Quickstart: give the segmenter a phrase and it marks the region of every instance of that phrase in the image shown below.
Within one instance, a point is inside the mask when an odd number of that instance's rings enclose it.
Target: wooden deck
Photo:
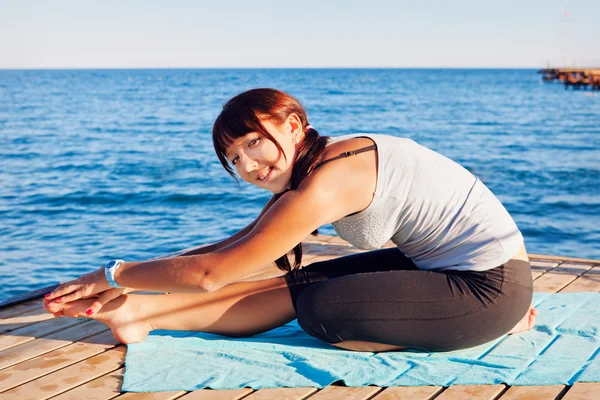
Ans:
[[[344,399],[349,400],[435,399],[440,400],[465,399],[554,399],[575,400],[600,398],[600,383],[578,383],[572,386],[559,385],[542,387],[494,385],[479,385],[440,387],[369,387],[355,388],[333,385],[320,390],[313,388],[290,388],[253,390],[248,388],[228,391],[202,390],[192,392],[144,393],[121,393],[126,347],[117,342],[105,325],[91,320],[63,318],[56,319],[41,309],[41,292],[38,297],[0,309],[0,399],[130,399],[207,399],[230,400],[236,399],[263,400],[305,399],[318,400]],[[530,254],[535,292],[600,292],[600,260],[583,259]],[[320,235],[305,240],[305,263],[337,257],[359,251],[337,237]],[[276,271],[267,271],[263,276],[273,275]]]
[[[585,89],[589,87],[593,90],[600,90],[600,68],[548,68],[537,71],[543,75],[543,81],[547,82],[557,80],[565,84],[565,88],[571,87],[575,89]]]

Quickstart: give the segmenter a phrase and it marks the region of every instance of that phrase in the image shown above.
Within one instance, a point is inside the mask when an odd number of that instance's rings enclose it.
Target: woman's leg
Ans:
[[[436,272],[412,270],[384,271],[343,276],[304,285],[294,301],[300,326],[308,333],[333,345],[354,350],[386,350],[382,345],[388,345],[392,349],[407,347],[438,351],[445,351],[475,346],[497,338],[509,332],[531,309],[532,284],[529,263],[521,261],[511,261],[503,266],[482,272],[464,272],[460,271]]]
[[[391,265],[395,268],[403,268],[397,257],[402,257],[405,268],[415,268],[411,261],[406,258],[396,249],[387,249],[369,253],[365,253],[312,264],[287,277],[295,277],[298,285],[288,288],[289,283],[285,277],[279,277],[231,284],[215,292],[195,294],[144,295],[129,294],[121,296],[105,305],[100,312],[91,317],[108,325],[117,339],[124,343],[132,343],[142,341],[152,329],[201,331],[231,336],[245,336],[265,332],[297,318],[289,291],[300,290],[304,283],[327,279],[348,274],[376,271]],[[65,304],[62,310],[64,315],[72,317],[87,317],[85,313],[94,299],[86,299]],[[364,254],[369,254],[367,263],[363,262]]]
[[[296,310],[296,302],[301,293],[309,287],[317,283],[344,276],[376,272],[404,270],[418,270],[414,263],[397,248],[388,248],[350,255],[313,263],[291,273],[285,275],[294,307]]]
[[[397,248],[390,248],[360,253],[314,263],[307,266],[286,276],[293,305],[296,310],[297,300],[301,293],[306,289],[314,284],[343,276],[386,271],[409,270],[414,271],[418,270],[414,263]],[[329,343],[334,346],[348,350],[376,352],[402,350],[406,347],[359,340],[346,340],[338,343]]]
[[[124,343],[132,343],[141,341],[154,329],[199,331],[234,336],[245,336],[267,331],[282,325],[296,318],[290,290],[299,290],[309,281],[317,281],[344,275],[381,270],[392,264],[392,268],[415,268],[411,261],[403,256],[396,248],[370,252],[312,264],[286,277],[295,277],[297,285],[290,289],[285,276],[256,281],[234,283],[212,293],[155,295],[123,295],[105,305],[101,311],[91,317],[109,325],[117,339]],[[62,310],[64,315],[72,317],[86,317],[85,312],[94,299],[86,299],[65,304]],[[363,349],[364,343],[356,343],[357,349]],[[365,259],[363,254],[369,254],[367,263],[361,262]]]
[[[410,318],[403,320],[407,312],[414,316],[413,307],[433,320],[446,318],[439,314],[441,306],[447,310],[464,310],[456,299],[472,297],[485,302],[487,293],[477,288],[477,279],[447,278],[444,274],[420,271],[395,248],[340,258],[326,262],[316,263],[287,276],[232,284],[212,293],[156,295],[125,295],[109,303],[92,318],[108,324],[117,338],[124,343],[141,342],[152,329],[192,330],[234,336],[252,335],[278,327],[296,318],[295,308],[299,299],[302,312],[298,320],[307,332],[336,346],[350,350],[371,351],[397,350],[406,347],[425,347],[412,344],[409,335],[403,337],[402,331],[422,331],[422,327]],[[85,318],[85,311],[94,300],[89,299],[65,304],[64,315]],[[485,327],[490,316],[507,314],[505,309],[496,307],[481,318],[476,314],[474,321]],[[429,330],[430,336],[443,337],[448,333],[434,323]],[[452,299],[444,299],[444,290],[438,291],[439,282],[451,291]],[[393,313],[391,318],[376,317],[373,313]],[[342,324],[328,328],[336,320],[332,316],[342,320]],[[513,311],[507,313],[513,316],[515,301],[507,303]],[[422,344],[428,335],[418,333]],[[423,275],[436,277],[433,284]],[[469,320],[462,323],[468,329],[471,325]],[[520,268],[526,274],[531,278],[530,271]],[[357,325],[351,316],[358,316]],[[365,314],[366,318],[361,321],[360,314]],[[397,298],[402,293],[407,299]],[[385,300],[391,294],[393,301]],[[331,330],[323,333],[319,329]],[[332,340],[328,335],[337,336]]]
[[[222,288],[216,292],[193,294],[143,295],[130,294],[121,296],[105,305],[101,311],[91,317],[108,325],[117,339],[124,343],[132,343],[142,341],[152,329],[202,331],[236,337],[257,334],[283,325],[296,318],[287,286],[283,276],[266,280],[235,283]],[[72,317],[86,317],[85,312],[94,299],[85,299],[66,304],[63,310],[64,315]]]

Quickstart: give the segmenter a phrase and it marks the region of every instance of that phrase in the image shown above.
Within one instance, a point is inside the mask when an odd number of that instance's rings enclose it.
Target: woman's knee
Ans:
[[[299,326],[308,334],[330,344],[342,342],[343,340],[328,322],[323,305],[318,300],[318,293],[315,286],[319,285],[314,285],[304,290],[297,299],[296,304],[296,311]]]

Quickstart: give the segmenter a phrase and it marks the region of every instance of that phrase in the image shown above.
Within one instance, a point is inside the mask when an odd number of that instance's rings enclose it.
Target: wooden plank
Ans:
[[[327,240],[331,238],[332,237],[331,235],[319,234],[315,236],[311,235],[309,235],[304,239],[301,241],[304,243],[325,244],[326,244]]]
[[[578,382],[573,385],[562,399],[563,400],[583,400],[600,399],[600,383],[595,382],[591,383]]]
[[[316,239],[318,239],[320,243],[324,244],[325,243],[332,238],[337,236],[335,236],[324,234],[320,234],[316,236]]]
[[[554,399],[565,389],[565,385],[555,385],[551,386],[512,386],[497,400],[545,400]]]
[[[349,245],[351,244],[338,236],[332,236],[324,240],[329,244],[336,244]]]
[[[305,255],[310,254],[313,249],[320,248],[322,245],[319,243],[304,243],[303,241],[302,245],[303,249],[303,254]]]
[[[575,274],[579,276],[582,275],[591,269],[595,264],[581,263],[563,262],[553,269],[548,272],[553,272],[557,273],[561,272],[571,274]]]
[[[416,386],[414,387],[390,387],[385,389],[371,400],[426,400],[432,398],[444,388],[440,386]]]
[[[125,346],[120,346],[113,349],[87,359],[78,363],[2,393],[0,393],[0,400],[9,399],[17,399],[21,400],[36,399],[47,399],[67,391],[71,389],[117,369],[121,367],[124,362],[126,349]]]
[[[122,368],[109,373],[91,381],[81,386],[77,387],[58,396],[53,398],[53,400],[79,400],[83,399],[88,400],[105,400],[113,398],[120,395],[123,376],[125,368]]]
[[[311,234],[302,240],[303,245],[305,243],[323,243],[325,240],[322,238],[327,235],[320,235],[322,234],[316,235],[316,236]]]
[[[382,390],[382,388],[374,386],[360,387],[332,386],[328,386],[309,398],[312,400],[365,400],[370,398]]]
[[[530,260],[531,267],[532,271],[539,271],[546,272],[556,267],[561,263],[556,261],[540,260]]]
[[[0,352],[0,370],[51,351],[68,345],[74,342],[107,330],[107,326],[95,321],[91,321],[74,326],[63,331],[52,334],[47,336]]]
[[[40,307],[36,307],[17,315],[0,320],[0,334],[7,332],[29,325],[54,318],[53,314],[47,312]]]
[[[321,256],[310,256],[302,259],[302,265],[305,266],[317,262],[330,260],[336,257],[331,256],[323,255]]]
[[[162,392],[138,393],[128,392],[116,398],[122,400],[165,400],[180,399],[181,395],[187,393],[184,391],[178,391],[174,392]]]
[[[299,400],[304,399],[308,397],[313,393],[317,392],[317,388],[308,387],[303,388],[287,388],[265,389],[261,389],[253,393],[249,396],[243,399],[254,400]]]
[[[193,391],[182,397],[179,399],[192,400],[238,400],[244,397],[253,392],[253,389],[249,388],[241,388],[243,389],[227,390],[212,390],[208,389]]]
[[[8,318],[22,314],[27,312],[32,311],[38,308],[41,308],[41,300],[31,301],[11,306],[0,310],[0,319]]]
[[[534,281],[534,291],[539,292],[549,292],[553,293],[557,292],[575,280],[579,276],[583,274],[593,267],[591,264],[563,263],[557,267],[549,271]]]
[[[559,291],[562,292],[600,292],[600,266],[595,266],[575,280]]]
[[[351,255],[355,254],[362,253],[365,251],[363,250],[349,246],[336,246],[336,248],[332,248],[330,252],[326,255],[329,255],[337,257]]]
[[[337,249],[339,247],[337,246],[319,245],[313,247],[306,252],[306,255],[315,256],[329,256],[333,250]]]
[[[532,279],[534,280],[540,277],[543,273],[544,272],[536,271],[532,271]]]
[[[49,286],[35,290],[22,294],[11,297],[8,299],[0,302],[0,308],[8,307],[27,302],[35,301],[41,304],[41,300],[44,295],[54,290],[60,284],[54,284]]]
[[[460,400],[465,399],[476,400],[490,400],[495,398],[505,389],[506,385],[457,385],[448,387],[440,396],[436,397],[436,400]]]
[[[86,321],[86,319],[80,318],[72,318],[62,317],[60,318],[55,318],[18,329],[0,336],[0,351],[31,341],[35,339],[70,327],[82,323]]]
[[[77,342],[62,348],[23,362],[0,371],[0,393],[53,372],[105,351],[113,347],[119,343],[115,340],[111,332],[107,331],[87,339],[90,343]]]
[[[566,262],[578,262],[587,263],[600,264],[600,260],[595,259],[583,258],[570,257],[562,256],[547,255],[530,253],[527,256],[531,259],[537,259],[553,261]]]
[[[559,274],[548,272],[535,280],[533,283],[534,291],[537,292],[546,292],[555,293],[576,279],[577,275]]]

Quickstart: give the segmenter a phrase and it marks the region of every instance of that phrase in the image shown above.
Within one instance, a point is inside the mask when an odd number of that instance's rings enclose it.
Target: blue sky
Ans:
[[[440,1],[429,0],[397,1],[363,0],[246,1],[136,0],[72,1],[58,0],[0,0],[0,68],[68,68],[307,67],[542,67],[549,63],[553,65],[600,66],[600,0]]]

